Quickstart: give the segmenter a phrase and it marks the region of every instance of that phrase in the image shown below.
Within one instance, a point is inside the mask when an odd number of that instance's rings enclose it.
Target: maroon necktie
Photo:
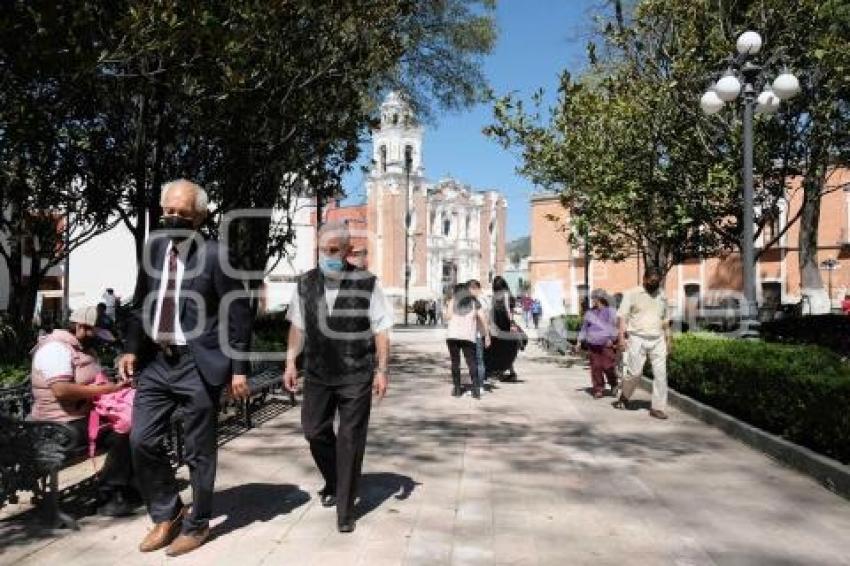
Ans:
[[[164,343],[172,343],[174,339],[175,303],[177,261],[178,253],[175,247],[172,245],[168,257],[168,280],[166,290],[161,303],[160,312],[159,325],[157,335],[157,342]]]

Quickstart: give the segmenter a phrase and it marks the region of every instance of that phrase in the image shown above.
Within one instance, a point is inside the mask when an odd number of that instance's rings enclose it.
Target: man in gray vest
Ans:
[[[319,267],[300,276],[288,313],[290,323],[284,384],[291,392],[297,388],[298,375],[295,360],[302,351],[304,383],[301,419],[304,433],[315,461],[326,483],[319,493],[322,506],[329,507],[336,505],[338,530],[346,534],[355,529],[354,503],[364,455],[372,395],[382,400],[388,388],[389,329],[393,326],[393,317],[374,275],[349,263],[345,259],[350,253],[350,236],[347,224],[327,223],[321,229],[319,235]],[[334,432],[334,419],[339,413],[338,432]]]

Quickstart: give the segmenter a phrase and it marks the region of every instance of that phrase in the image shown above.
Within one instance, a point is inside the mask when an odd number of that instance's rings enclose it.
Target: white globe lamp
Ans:
[[[738,52],[741,54],[753,55],[759,53],[762,46],[762,38],[756,31],[746,31],[739,36],[736,44]]]
[[[795,75],[786,71],[778,76],[776,78],[773,83],[773,90],[780,99],[789,99],[797,95],[801,91],[799,81]]]
[[[700,100],[700,105],[704,113],[708,115],[712,115],[717,113],[724,107],[724,102],[714,90],[710,90],[703,94]]]
[[[725,102],[730,102],[736,99],[741,90],[741,83],[733,73],[728,73],[718,81],[715,87],[715,91],[720,99]]]
[[[778,111],[780,104],[780,98],[774,93],[770,87],[766,87],[764,91],[760,93],[757,99],[757,105],[756,110],[761,113],[768,114],[773,114]]]

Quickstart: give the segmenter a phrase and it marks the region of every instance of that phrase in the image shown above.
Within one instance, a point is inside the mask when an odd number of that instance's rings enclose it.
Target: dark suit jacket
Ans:
[[[220,253],[228,251],[215,241],[193,241],[186,261],[177,308],[181,327],[186,335],[189,349],[203,379],[211,385],[220,386],[230,381],[233,374],[248,374],[251,365],[247,359],[232,359],[225,350],[226,345],[235,352],[248,354],[250,346],[252,319],[249,300],[244,294],[233,300],[223,300],[232,292],[244,293],[245,289],[241,281],[224,273]],[[131,315],[126,328],[126,351],[137,355],[143,365],[150,360],[155,348],[152,338],[155,331],[153,326],[168,240],[160,237],[150,239],[146,245],[145,256],[151,269],[145,270],[143,261],[139,268]]]

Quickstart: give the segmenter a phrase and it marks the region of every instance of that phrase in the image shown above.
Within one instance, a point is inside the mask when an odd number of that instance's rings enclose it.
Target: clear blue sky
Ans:
[[[547,100],[555,100],[558,74],[566,67],[574,74],[581,70],[585,61],[585,45],[592,28],[592,14],[605,4],[599,0],[499,0],[496,16],[499,29],[499,38],[493,53],[484,60],[484,70],[492,88],[499,95],[515,90],[526,100],[537,88],[544,87]],[[427,177],[433,182],[448,174],[478,189],[497,189],[508,199],[508,241],[529,234],[529,198],[532,188],[530,182],[515,173],[517,157],[481,134],[482,128],[492,122],[492,112],[490,106],[481,105],[461,113],[445,113],[438,116],[436,125],[428,128],[425,133],[423,156]],[[346,179],[345,186],[350,202],[362,201],[365,195],[363,175],[357,170]],[[361,161],[367,164],[371,155],[367,146]]]

